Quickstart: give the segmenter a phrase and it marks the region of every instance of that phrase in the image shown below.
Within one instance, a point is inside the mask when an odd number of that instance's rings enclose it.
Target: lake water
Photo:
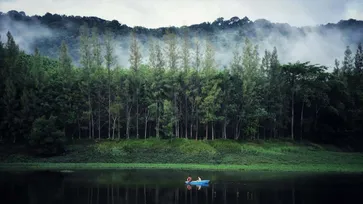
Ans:
[[[0,172],[0,200],[2,204],[8,203],[35,204],[122,204],[206,204],[267,203],[271,204],[278,203],[326,203],[333,204],[363,203],[363,174],[312,174],[257,172],[226,172],[192,171],[156,170],[86,170],[72,172],[66,171],[41,171],[31,172],[27,171],[17,172]],[[208,179],[212,182],[207,186],[188,186],[183,183],[189,173],[194,178],[200,176],[204,179]]]

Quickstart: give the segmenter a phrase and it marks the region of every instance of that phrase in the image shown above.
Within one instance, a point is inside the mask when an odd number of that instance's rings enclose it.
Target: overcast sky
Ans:
[[[335,23],[342,19],[346,19],[353,18],[363,20],[363,0],[0,0],[0,11],[5,12],[12,10],[24,11],[28,15],[43,15],[47,12],[61,14],[87,16],[95,16],[109,20],[115,19],[124,24],[131,26],[142,26],[152,28],[171,25],[178,26],[195,24],[207,21],[213,21],[220,16],[228,19],[234,16],[242,17],[246,16],[253,20],[264,18],[273,22],[288,23],[295,26],[300,26],[322,24],[330,22]]]

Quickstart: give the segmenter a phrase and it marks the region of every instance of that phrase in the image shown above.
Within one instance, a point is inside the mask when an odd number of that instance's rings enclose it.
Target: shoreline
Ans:
[[[363,165],[338,165],[334,164],[328,165],[327,164],[319,165],[314,164],[310,165],[299,165],[277,164],[266,164],[244,165],[232,165],[222,164],[218,165],[210,164],[175,164],[167,163],[163,164],[159,163],[0,163],[0,171],[21,170],[108,170],[113,169],[113,170],[136,169],[161,169],[184,170],[228,171],[253,171],[276,172],[308,172],[341,173],[363,173]]]

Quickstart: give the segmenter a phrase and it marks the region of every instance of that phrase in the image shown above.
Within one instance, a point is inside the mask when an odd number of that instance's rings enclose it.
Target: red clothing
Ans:
[[[187,179],[188,182],[192,181],[192,179],[193,178],[189,177]]]

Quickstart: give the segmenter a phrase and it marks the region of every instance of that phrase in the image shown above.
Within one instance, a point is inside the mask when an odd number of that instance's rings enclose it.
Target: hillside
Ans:
[[[353,151],[363,151],[362,125],[363,117],[363,49],[360,43],[357,49],[346,47],[346,43],[361,39],[361,22],[352,20],[310,28],[298,28],[280,24],[274,24],[264,20],[252,22],[247,18],[233,18],[227,21],[220,19],[213,23],[188,26],[189,36],[200,40],[209,39],[198,46],[189,44],[182,28],[173,28],[183,42],[177,41],[174,34],[163,35],[166,29],[129,28],[125,25],[114,26],[115,22],[107,22],[97,18],[64,17],[48,14],[42,17],[31,17],[14,11],[1,15],[2,26],[11,30],[0,45],[0,111],[0,144],[26,145],[34,155],[58,155],[64,153],[68,143],[89,139],[96,141],[158,138],[166,140],[185,138],[196,140],[232,139],[239,141],[253,140],[257,141],[283,138],[298,141],[306,140],[320,144],[329,144]],[[333,72],[327,72],[328,68],[314,63],[332,63],[341,53],[345,55],[336,62]],[[103,34],[106,29],[115,31],[118,38]],[[76,58],[81,54],[81,66],[72,61],[69,54]],[[115,62],[116,56],[120,65],[130,62],[132,66],[121,68]],[[243,43],[238,50],[231,49],[236,42]],[[89,26],[98,28],[102,34],[92,31],[91,36]],[[68,43],[59,48],[58,43],[64,40]],[[160,47],[154,40],[164,43],[167,47]],[[34,49],[34,54],[30,55],[22,50],[29,52]],[[133,29],[138,35],[129,35]],[[222,69],[223,63],[231,66]],[[243,36],[259,42],[252,42]],[[45,56],[54,56],[55,60]],[[144,44],[139,43],[135,36]]]
[[[340,149],[329,146],[323,146],[311,143],[297,143],[290,141],[281,141],[275,140],[255,142],[238,142],[231,140],[199,141],[182,139],[166,140],[146,139],[148,140],[141,140],[99,141],[88,140],[78,141],[68,146],[68,153],[62,156],[47,158],[32,157],[25,152],[17,151],[21,146],[13,148],[9,151],[0,151],[0,158],[4,161],[0,166],[0,170],[4,168],[17,169],[76,169],[135,168],[190,169],[227,170],[252,170],[285,171],[328,172],[362,172],[362,163],[363,155],[359,153],[344,152]]]
[[[128,66],[128,60],[123,56],[128,55],[129,41],[130,32],[134,31],[141,43],[145,47],[143,51],[144,62],[147,62],[147,43],[150,36],[160,40],[168,30],[181,36],[187,28],[190,38],[202,40],[208,37],[216,49],[216,55],[217,61],[220,67],[226,66],[232,57],[232,51],[235,47],[237,43],[243,42],[243,37],[247,36],[259,45],[259,50],[261,54],[266,49],[271,50],[276,45],[282,62],[307,61],[327,65],[333,65],[335,58],[341,58],[343,54],[342,50],[347,46],[351,46],[354,50],[357,44],[363,40],[363,21],[358,21],[353,19],[343,20],[337,23],[332,23],[324,25],[299,28],[286,24],[273,23],[264,19],[260,19],[252,21],[246,17],[243,18],[235,17],[228,19],[219,18],[212,22],[205,22],[189,26],[152,29],[141,27],[136,27],[132,28],[115,20],[109,21],[95,17],[68,16],[48,13],[43,16],[27,16],[24,12],[12,11],[5,13],[0,13],[0,34],[6,37],[6,32],[10,31],[21,48],[31,54],[37,46],[43,56],[58,57],[58,52],[62,39],[68,44],[72,58],[76,62],[78,62],[79,56],[79,27],[85,23],[92,27],[96,27],[102,32],[108,29],[118,36],[118,46],[116,46],[116,52],[118,55],[118,63],[122,66]],[[329,53],[324,51],[329,49]]]

